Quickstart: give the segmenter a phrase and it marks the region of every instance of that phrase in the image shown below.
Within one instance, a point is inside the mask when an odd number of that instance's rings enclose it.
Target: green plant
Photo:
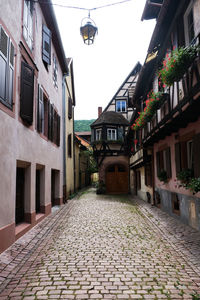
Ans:
[[[177,179],[183,184],[185,184],[189,183],[189,182],[194,175],[194,173],[192,169],[184,169],[177,174]]]
[[[166,57],[163,61],[163,65],[162,68],[159,73],[161,79],[163,83],[169,86],[173,84],[176,81],[180,81],[186,71],[192,63],[197,55],[199,51],[199,46],[191,45],[187,47],[182,47],[174,49],[169,55],[168,53]]]
[[[199,294],[196,292],[191,294],[193,300],[200,300],[200,294]]]
[[[167,177],[167,172],[164,170],[160,170],[160,173],[159,171],[158,176],[159,180],[165,183],[167,183],[168,178]]]
[[[151,90],[147,96],[147,100],[145,101],[146,107],[145,107],[143,112],[138,112],[139,116],[135,121],[135,123],[130,127],[134,130],[137,130],[145,126],[145,124],[151,120],[156,111],[160,106],[163,101],[164,101],[164,97],[162,92],[158,92],[156,93],[152,91]]]
[[[195,194],[198,193],[200,190],[200,177],[198,178],[192,178],[188,184],[187,184],[186,188],[192,191],[194,195]]]

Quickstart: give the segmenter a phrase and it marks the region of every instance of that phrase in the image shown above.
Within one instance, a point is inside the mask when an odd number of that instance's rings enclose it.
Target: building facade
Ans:
[[[64,192],[63,190],[65,200],[69,198],[70,195],[74,193],[75,189],[75,176],[74,171],[75,163],[74,140],[74,118],[75,96],[74,76],[73,67],[73,62],[72,58],[67,58],[69,73],[67,77],[65,79],[65,104],[64,102],[65,109],[65,113],[64,124],[65,128],[64,135],[64,164],[63,162],[64,168]]]
[[[142,185],[146,193],[149,186],[151,187],[151,202],[177,219],[199,230],[200,230],[200,161],[199,153],[200,149],[200,58],[199,54],[200,16],[200,1],[166,1],[157,2],[156,10],[148,0],[143,13],[142,20],[156,18],[157,22],[151,39],[145,63],[141,71],[132,102],[138,107],[138,112],[132,120],[132,129],[129,136],[139,141],[132,154],[133,168],[133,180],[136,184],[136,190],[133,185],[133,192],[142,191]],[[146,173],[146,182],[144,182],[144,171],[139,173],[140,168],[146,169],[150,166]],[[135,166],[136,157],[140,158],[141,165]],[[151,185],[147,183],[148,179]]]
[[[99,182],[101,186],[105,186],[106,193],[115,194],[129,193],[129,156],[127,146],[126,135],[130,124],[129,122],[133,113],[133,108],[131,102],[138,76],[141,66],[138,62],[131,72],[127,77],[102,113],[100,110],[98,119],[91,124],[92,140],[93,152],[98,165],[99,177]]]
[[[1,198],[0,203],[1,207],[0,214],[0,251],[4,250],[23,234],[47,215],[51,213],[51,206],[61,204],[63,200],[63,141],[62,137],[63,131],[62,114],[63,116],[62,89],[63,77],[68,71],[62,44],[51,2],[47,0],[38,2],[26,0],[9,0],[0,2],[0,125],[0,134],[1,138],[0,149],[0,186]]]

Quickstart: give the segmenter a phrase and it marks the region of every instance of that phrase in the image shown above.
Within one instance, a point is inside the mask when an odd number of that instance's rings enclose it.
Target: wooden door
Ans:
[[[128,173],[125,168],[124,166],[118,165],[112,165],[107,169],[106,176],[106,192],[109,194],[127,194],[128,192]]]
[[[25,173],[25,169],[21,168],[17,168],[16,177],[16,205],[15,216],[15,220],[16,224],[20,223],[24,221],[24,191]]]

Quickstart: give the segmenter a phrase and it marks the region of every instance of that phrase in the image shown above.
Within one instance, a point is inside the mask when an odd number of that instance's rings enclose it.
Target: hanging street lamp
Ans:
[[[90,17],[90,12],[89,12],[87,17],[82,20],[80,30],[81,35],[85,44],[90,45],[94,43],[94,39],[97,32],[98,32],[98,28],[97,28],[95,23]]]

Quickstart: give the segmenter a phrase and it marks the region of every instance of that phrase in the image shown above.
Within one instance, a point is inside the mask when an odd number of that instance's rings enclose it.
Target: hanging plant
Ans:
[[[150,121],[155,113],[156,111],[160,106],[164,100],[165,99],[162,92],[158,92],[156,93],[152,91],[150,91],[150,92],[147,96],[147,98],[145,102],[146,106],[143,112],[138,112],[139,116],[135,121],[135,123],[130,127],[134,130],[138,130],[146,125],[146,123]]]
[[[183,76],[189,67],[191,65],[200,49],[199,46],[191,45],[187,47],[182,47],[174,49],[171,53],[166,55],[166,57],[163,61],[163,65],[161,71],[160,69],[159,76],[160,76],[163,83],[169,86],[171,86],[174,82],[179,81],[183,78]]]

